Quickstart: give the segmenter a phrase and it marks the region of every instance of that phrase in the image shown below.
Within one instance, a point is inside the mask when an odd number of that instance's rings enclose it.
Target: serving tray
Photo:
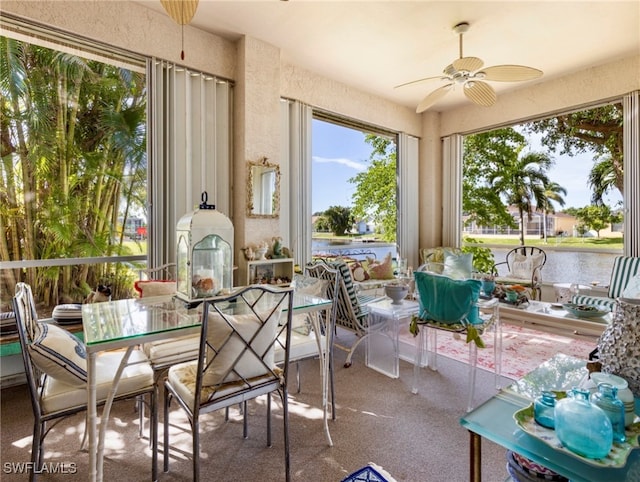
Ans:
[[[565,448],[557,437],[555,431],[537,424],[534,419],[534,408],[532,403],[528,406],[515,412],[513,417],[517,425],[526,433],[540,440],[554,449],[578,459],[585,463],[598,467],[621,468],[625,466],[628,457],[632,450],[640,447],[639,439],[640,433],[640,418],[636,416],[634,423],[625,430],[627,441],[623,443],[614,442],[613,446],[607,457],[600,459],[590,459],[579,455]]]

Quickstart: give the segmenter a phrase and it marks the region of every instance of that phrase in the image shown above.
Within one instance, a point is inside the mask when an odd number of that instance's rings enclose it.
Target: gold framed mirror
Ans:
[[[280,191],[280,170],[278,165],[273,163],[268,162],[268,158],[264,157],[258,161],[247,161],[248,170],[247,183],[247,216],[255,218],[277,218],[279,215]]]

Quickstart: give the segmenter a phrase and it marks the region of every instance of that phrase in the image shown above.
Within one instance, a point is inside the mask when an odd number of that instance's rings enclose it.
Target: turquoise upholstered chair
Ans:
[[[478,302],[482,281],[473,279],[455,279],[425,270],[424,265],[414,273],[420,308],[419,315],[412,320],[411,331],[418,338],[414,368],[413,393],[417,393],[417,382],[425,351],[427,356],[426,365],[437,371],[437,331],[445,331],[456,334],[465,334],[469,348],[469,387],[468,410],[473,408],[477,362],[477,348],[485,346],[480,336],[492,327],[494,334],[494,352],[496,387],[500,387],[501,355],[501,337],[497,298],[483,303]]]
[[[594,296],[582,294],[577,294],[572,297],[572,302],[578,304],[585,304],[594,305],[602,309],[612,311],[617,298],[623,296],[625,290],[630,280],[640,273],[640,257],[632,257],[620,256],[615,258],[608,290],[606,297]]]

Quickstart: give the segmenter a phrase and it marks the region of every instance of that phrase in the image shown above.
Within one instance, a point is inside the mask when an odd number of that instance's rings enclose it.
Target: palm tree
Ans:
[[[610,191],[617,189],[622,195],[624,192],[622,174],[615,164],[611,156],[602,159],[592,166],[588,179],[588,183],[593,192],[592,197],[592,202],[596,205],[603,205],[603,196]]]
[[[5,184],[0,191],[0,229],[8,234],[0,243],[1,259],[18,260],[73,258],[122,254],[122,243],[114,243],[117,219],[125,213],[119,211],[120,205],[131,210],[136,203],[134,195],[146,182],[146,86],[144,76],[124,69],[0,36],[0,100],[0,145],[2,156],[0,175]],[[16,281],[23,280],[31,284],[38,299],[48,305],[58,304],[63,297],[78,299],[98,282],[115,274],[112,265],[86,265],[29,268],[24,275],[17,270],[1,280],[0,293],[11,293]]]
[[[553,165],[553,160],[547,155],[543,153],[529,153],[523,156],[519,156],[512,162],[507,161],[490,177],[491,186],[504,197],[507,204],[515,206],[518,210],[520,221],[520,244],[525,245],[524,239],[526,224],[524,218],[525,214],[530,217],[534,209],[547,204],[546,187],[552,183],[545,172]]]
[[[566,195],[567,193],[566,189],[557,183],[552,181],[545,188],[545,197],[544,204],[538,206],[543,212],[543,232],[544,242],[547,243],[547,214],[556,212],[552,203],[555,202],[561,206],[565,206],[565,201],[562,195]]]

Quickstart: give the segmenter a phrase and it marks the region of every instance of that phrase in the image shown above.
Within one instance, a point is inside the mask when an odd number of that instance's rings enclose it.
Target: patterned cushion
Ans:
[[[207,348],[207,360],[211,360],[203,379],[203,386],[213,386],[245,378],[249,378],[261,376],[267,373],[269,368],[274,368],[273,343],[275,339],[279,320],[278,314],[272,314],[264,324],[254,313],[238,315],[221,315],[217,313],[210,313],[208,322],[207,343],[212,346]],[[253,353],[245,349],[248,343],[257,354],[267,353],[261,360]],[[260,318],[264,319],[267,315],[260,314]]]
[[[330,283],[329,280],[299,274],[295,274],[292,282],[295,292],[318,297],[327,297],[327,289]],[[305,336],[310,334],[311,328],[311,324],[308,314],[298,314],[292,316],[292,330],[293,330]]]
[[[575,304],[583,304],[592,305],[596,306],[601,309],[610,311],[614,309],[615,304],[615,300],[611,298],[586,295],[573,295],[571,302]]]
[[[392,262],[391,253],[389,252],[386,256],[384,260],[381,262],[376,261],[368,257],[368,266],[367,270],[370,279],[393,279],[394,277],[393,266]]]
[[[298,274],[295,274],[292,283],[292,287],[294,287],[295,292],[318,297],[325,297],[329,283],[330,281],[315,277]]]
[[[354,310],[355,316],[358,317],[364,316],[365,313],[363,313],[360,307],[351,275],[349,268],[345,262],[340,260],[330,263],[331,267],[339,270],[343,280],[350,301]]]
[[[395,479],[386,471],[381,467],[370,462],[368,465],[354,472],[342,480],[341,482],[395,482]]]
[[[629,282],[636,274],[640,274],[640,257],[634,257],[618,256],[614,261],[608,295],[611,298],[616,298],[622,295]]]
[[[69,332],[55,325],[39,322],[36,326],[34,339],[29,349],[32,360],[39,369],[48,375],[63,382],[75,387],[85,386],[87,379],[86,350],[81,341]]]
[[[367,270],[366,264],[359,261],[350,264],[350,267],[353,280],[359,282],[369,280],[370,276]]]

